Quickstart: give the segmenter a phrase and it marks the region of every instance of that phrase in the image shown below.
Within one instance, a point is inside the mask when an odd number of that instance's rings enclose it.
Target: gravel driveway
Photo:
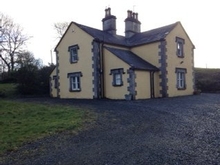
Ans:
[[[64,133],[45,138],[33,143],[26,145],[17,151],[4,156],[1,163],[15,165],[21,164],[34,165],[54,165],[58,164],[67,165],[147,165],[180,165],[184,164],[189,165],[214,165],[220,164],[220,94],[200,94],[202,95],[172,98],[132,101],[92,100],[72,100],[42,99],[26,99],[23,101],[33,101],[49,103],[55,102],[59,104],[72,104],[81,107],[85,107],[97,112],[98,116],[96,124],[90,129],[80,132],[76,135],[68,133]]]

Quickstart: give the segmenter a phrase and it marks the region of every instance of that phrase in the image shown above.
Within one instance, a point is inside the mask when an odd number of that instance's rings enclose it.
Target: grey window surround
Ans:
[[[68,73],[67,76],[68,79],[69,77],[69,91],[72,92],[80,92],[81,90],[81,81],[82,73],[80,72],[71,72],[73,73]]]
[[[78,51],[79,47],[77,43],[76,45],[69,46],[68,49],[70,56],[70,63],[77,63],[79,58],[78,57]]]
[[[58,80],[57,76],[53,76],[54,84],[54,88],[57,88],[58,86]]]
[[[118,68],[116,69],[111,69],[110,71],[110,75],[113,75],[113,78],[112,85],[116,87],[123,86],[122,74],[126,74],[125,73],[123,68]]]
[[[176,37],[176,55],[180,58],[184,58],[184,48],[185,40],[179,37]]]
[[[186,77],[187,69],[183,68],[176,68],[176,72],[175,70],[176,76],[176,88],[179,90],[185,90],[186,88]]]

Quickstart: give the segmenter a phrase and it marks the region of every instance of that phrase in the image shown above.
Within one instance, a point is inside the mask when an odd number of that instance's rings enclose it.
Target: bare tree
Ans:
[[[56,30],[57,36],[59,39],[62,37],[66,30],[69,24],[68,22],[65,22],[61,23],[54,23],[54,29]]]
[[[16,63],[15,68],[19,69],[20,68],[30,65],[38,66],[36,67],[39,68],[43,67],[43,64],[41,59],[35,59],[34,55],[32,55],[34,54],[28,51],[25,51],[20,53],[17,56],[17,58],[15,62]]]
[[[13,71],[15,66],[15,62],[18,54],[22,51],[23,51],[25,47],[24,47],[28,39],[31,39],[28,36],[23,34],[23,28],[21,28],[18,24],[14,23],[12,19],[8,16],[1,13],[0,14],[0,54],[0,58],[7,67],[8,72]]]

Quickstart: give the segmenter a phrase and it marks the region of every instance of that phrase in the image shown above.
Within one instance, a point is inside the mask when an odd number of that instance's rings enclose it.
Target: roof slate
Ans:
[[[155,66],[144,60],[132,52],[127,50],[119,49],[115,48],[105,47],[106,49],[119,58],[123,61],[127,63],[129,65],[134,69],[143,70],[154,71],[158,71],[159,69]]]
[[[80,28],[96,39],[98,39],[103,42],[116,45],[120,45],[129,47],[136,46],[144,44],[146,44],[158,41],[165,39],[165,38],[169,33],[178,23],[178,22],[165,26],[151,30],[140,33],[135,34],[135,35],[128,39],[123,36],[117,35],[113,35],[107,32],[105,32],[101,30],[93,28],[73,22],[74,23]]]

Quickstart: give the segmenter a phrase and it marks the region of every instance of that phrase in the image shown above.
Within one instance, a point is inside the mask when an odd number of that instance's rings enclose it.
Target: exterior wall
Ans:
[[[161,97],[160,92],[161,88],[159,84],[160,84],[160,80],[161,81],[159,77],[160,73],[161,72],[155,72],[154,75],[154,94],[155,98]]]
[[[159,68],[160,66],[158,53],[159,51],[159,42],[154,42],[156,43],[152,43],[147,45],[143,45],[136,47],[132,48],[131,51],[133,52],[143,59],[147,61],[153,65]]]
[[[135,72],[136,78],[135,80],[137,85],[136,86],[136,90],[137,94],[136,95],[136,99],[146,99],[151,98],[151,92],[150,88],[151,90],[150,83],[150,72],[146,71],[140,71],[136,70]]]
[[[55,87],[55,79],[54,81],[53,76],[56,76],[56,68],[55,68],[50,75],[50,96],[53,97],[57,97],[57,89]]]
[[[133,52],[143,59],[147,61],[153,65],[159,68],[161,67],[161,65],[160,61],[161,57],[159,55],[159,50],[160,52],[159,46],[160,48],[160,42],[155,42],[150,44],[138,46],[131,49],[132,53]],[[159,77],[161,74],[161,72],[155,72],[154,77],[154,85],[155,97],[161,97],[160,90],[161,92],[161,88],[160,84],[161,80]]]
[[[83,31],[74,24],[72,23],[69,28],[62,40],[59,44],[56,50],[58,54],[57,60],[58,70],[58,94],[60,98],[93,98],[93,90],[92,92],[93,87],[92,78],[93,80],[92,73],[92,42],[93,38],[89,35]],[[80,72],[82,73],[82,77],[80,79],[81,87],[81,91],[79,92],[70,92],[69,89],[69,79],[67,76],[68,73],[72,73],[73,72]],[[78,52],[78,62],[76,63],[70,63],[70,55],[68,49],[68,47],[72,45],[76,45],[76,43],[79,47]]]
[[[127,80],[129,77],[127,70],[129,69],[129,65],[124,62],[107,50],[105,49],[103,50],[104,54],[104,90],[104,94],[106,98],[113,99],[125,99],[125,95],[128,94],[129,94],[128,89],[129,84],[128,84]],[[113,76],[111,75],[110,74],[111,69],[116,69],[118,68],[122,68],[124,69],[124,73],[122,76],[123,82],[123,86],[116,86],[116,87],[112,85],[113,80]]]
[[[194,73],[193,51],[194,47],[183,28],[181,24],[178,24],[170,33],[166,38],[167,44],[166,46],[167,50],[166,55],[167,53],[167,75],[168,83],[167,81],[168,89],[168,93],[169,97],[187,95],[192,95],[194,90]],[[175,69],[177,68],[185,68],[187,69],[186,78],[186,89],[180,90],[177,89],[176,85],[177,83]],[[182,58],[178,57],[176,54],[177,49],[176,48],[176,36],[185,40],[184,48],[184,57]]]

